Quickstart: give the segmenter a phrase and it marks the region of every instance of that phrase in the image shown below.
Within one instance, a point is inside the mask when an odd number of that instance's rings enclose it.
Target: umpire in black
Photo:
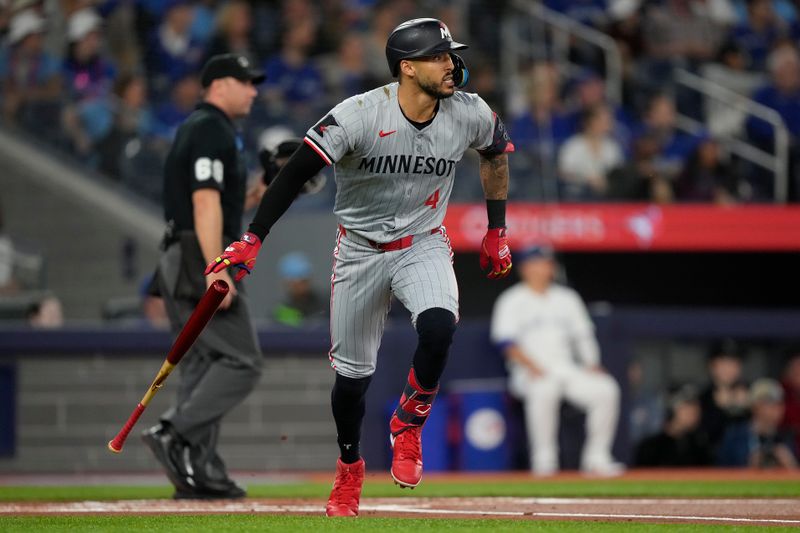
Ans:
[[[166,161],[164,175],[164,208],[168,227],[156,276],[158,292],[164,299],[173,330],[178,331],[184,324],[207,287],[216,279],[223,279],[231,288],[215,316],[179,365],[181,377],[175,406],[161,416],[160,423],[144,432],[142,438],[162,465],[176,489],[175,498],[239,498],[246,496],[245,490],[229,478],[224,463],[216,451],[221,419],[250,393],[260,377],[262,358],[245,295],[225,272],[212,276],[203,276],[205,266],[222,252],[224,243],[233,241],[241,232],[241,221],[248,194],[246,168],[241,154],[242,144],[233,121],[248,115],[257,92],[255,85],[266,79],[264,73],[253,68],[246,57],[234,54],[212,56],[203,68],[200,81],[205,90],[204,99],[180,127]]]

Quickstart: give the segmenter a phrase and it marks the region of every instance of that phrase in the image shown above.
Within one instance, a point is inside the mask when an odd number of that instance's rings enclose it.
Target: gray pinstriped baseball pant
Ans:
[[[373,374],[376,368],[377,356],[392,294],[411,312],[413,323],[421,312],[433,308],[442,308],[450,311],[458,318],[458,289],[452,263],[452,251],[443,227],[440,232],[416,236],[412,245],[402,250],[392,251],[378,250],[350,231],[345,235],[338,231],[333,264],[331,295],[331,364],[338,374],[352,378],[362,378]]]

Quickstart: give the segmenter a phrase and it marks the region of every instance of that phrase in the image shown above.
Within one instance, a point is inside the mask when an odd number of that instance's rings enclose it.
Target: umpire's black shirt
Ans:
[[[204,188],[212,188],[220,191],[223,214],[223,235],[229,238],[238,236],[241,232],[241,226],[246,190],[246,169],[239,152],[240,142],[233,124],[223,111],[210,103],[201,103],[179,128],[165,164],[164,185],[164,204],[166,221],[173,221],[176,230],[194,230],[192,192]]]

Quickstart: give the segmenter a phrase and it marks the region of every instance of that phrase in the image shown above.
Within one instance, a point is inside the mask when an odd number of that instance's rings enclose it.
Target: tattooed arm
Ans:
[[[487,211],[489,223],[489,228],[496,228],[505,227],[505,211],[509,180],[508,163],[508,157],[506,153],[496,154],[490,154],[480,153],[480,176],[487,204]]]
[[[504,153],[500,154],[480,154],[480,176],[486,200],[506,200],[508,192],[509,173],[508,170],[508,155]]]
[[[491,267],[487,277],[494,278],[506,277],[511,268],[511,255],[509,250],[505,233],[506,229],[505,215],[509,176],[508,169],[508,157],[506,153],[496,154],[480,153],[480,176],[486,199],[488,222],[488,230],[481,245],[480,263],[483,270]]]

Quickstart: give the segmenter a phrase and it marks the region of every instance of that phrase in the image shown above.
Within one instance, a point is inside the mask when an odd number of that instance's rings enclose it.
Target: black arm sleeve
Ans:
[[[326,162],[315,152],[304,142],[281,169],[263,196],[255,216],[247,231],[255,234],[263,241],[272,226],[286,211],[297,196],[305,183],[322,170],[326,166]]]

